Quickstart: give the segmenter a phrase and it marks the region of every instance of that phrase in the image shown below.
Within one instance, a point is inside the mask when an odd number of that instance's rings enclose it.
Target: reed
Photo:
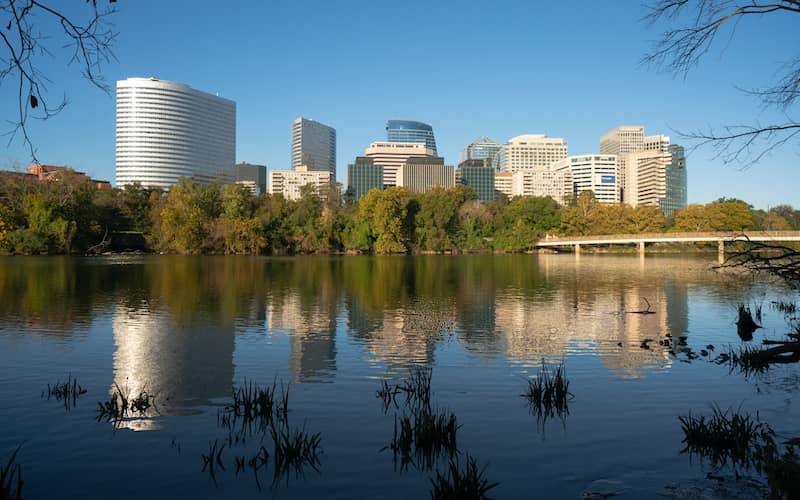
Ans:
[[[151,408],[155,409],[155,395],[143,390],[133,397],[128,393],[124,392],[115,382],[114,390],[108,400],[98,402],[98,413],[96,418],[98,422],[102,420],[109,422],[118,422],[129,416],[143,416],[147,414]]]
[[[488,499],[487,493],[500,483],[489,483],[485,476],[486,465],[479,469],[475,458],[466,453],[464,462],[466,466],[462,469],[458,456],[451,457],[444,475],[437,470],[436,477],[431,479],[432,486],[431,499],[438,500]]]
[[[561,417],[568,414],[568,403],[574,396],[569,390],[570,382],[566,374],[564,360],[554,369],[548,368],[543,359],[541,368],[535,378],[528,380],[528,387],[522,395],[528,402],[532,410],[537,416],[550,417],[557,415]]]
[[[69,410],[76,405],[77,400],[79,396],[86,394],[87,390],[78,384],[77,379],[72,379],[70,374],[68,376],[68,380],[64,382],[58,381],[52,385],[48,384],[46,389],[47,399],[53,398],[63,403],[66,410]]]
[[[380,389],[376,391],[376,397],[382,400],[385,413],[392,404],[399,409],[396,399],[400,393],[405,394],[405,404],[415,409],[430,408],[431,396],[432,369],[423,367],[418,367],[410,370],[409,377],[397,384],[393,385],[386,380],[382,380]]]
[[[410,463],[420,470],[430,470],[439,458],[443,456],[450,457],[457,453],[457,431],[461,426],[452,412],[444,411],[438,411],[434,412],[429,409],[421,409],[409,415],[395,416],[394,434],[392,440],[388,446],[383,448],[392,450],[395,462],[399,457],[402,470]]]
[[[756,451],[766,443],[774,443],[773,437],[774,433],[767,424],[759,421],[758,416],[754,418],[749,415],[736,412],[730,409],[724,411],[714,404],[710,418],[704,415],[697,416],[690,414],[678,417],[684,434],[685,447],[682,452],[708,459],[715,465],[720,466],[729,464],[748,467],[753,464]]]
[[[5,465],[0,464],[0,500],[20,500],[22,497],[22,490],[24,483],[21,470],[21,464],[17,463],[16,458],[22,446],[18,446],[11,455]]]
[[[223,442],[221,446],[215,438],[213,443],[209,442],[209,449],[207,454],[201,453],[201,457],[203,462],[203,472],[208,471],[209,475],[216,485],[216,473],[217,469],[224,471],[225,469],[222,457],[223,450],[226,446]]]
[[[310,434],[305,431],[305,427],[290,429],[288,424],[277,426],[273,425],[270,430],[273,442],[274,481],[276,482],[283,477],[287,477],[292,470],[299,476],[307,465],[315,470],[319,471],[321,448],[321,433]]]

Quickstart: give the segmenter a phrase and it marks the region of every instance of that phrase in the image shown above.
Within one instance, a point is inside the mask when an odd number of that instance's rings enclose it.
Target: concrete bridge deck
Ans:
[[[800,231],[746,231],[744,232],[680,232],[604,235],[577,236],[563,237],[547,237],[537,242],[535,246],[539,248],[572,246],[578,254],[582,245],[636,244],[640,253],[644,253],[646,244],[651,243],[680,243],[717,242],[720,255],[724,254],[724,244],[739,241],[768,242],[789,242],[800,241]]]

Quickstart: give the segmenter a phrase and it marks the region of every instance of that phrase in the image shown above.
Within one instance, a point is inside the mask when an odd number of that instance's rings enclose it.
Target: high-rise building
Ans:
[[[435,157],[437,155],[437,151],[433,128],[428,124],[415,121],[391,119],[387,121],[386,127],[387,135],[387,141],[403,143],[420,142],[425,144],[427,148],[431,149]]]
[[[667,166],[665,178],[666,184],[666,195],[664,199],[660,201],[660,206],[664,214],[668,216],[672,214],[676,211],[687,207],[687,180],[686,161],[683,147],[672,143],[668,148],[671,158],[670,164]]]
[[[495,191],[495,171],[493,167],[486,165],[487,159],[474,159],[461,162],[456,171],[456,182],[470,187],[476,192],[478,200],[485,202],[496,200],[497,195]]]
[[[121,186],[137,182],[146,187],[169,188],[183,176],[202,183],[208,183],[218,180],[229,182],[235,161],[236,141],[236,105],[233,101],[203,92],[184,84],[150,78],[129,78],[117,82],[116,111],[116,183]]]
[[[514,172],[531,169],[545,169],[551,164],[568,156],[567,143],[561,138],[552,138],[537,134],[515,136],[502,146],[497,155],[498,170]]]
[[[384,179],[383,183],[385,187],[398,186],[397,173],[399,168],[411,157],[436,157],[435,151],[427,147],[424,143],[414,142],[374,142],[365,149],[365,156],[373,159],[374,163],[383,166]]]
[[[290,170],[273,170],[269,172],[269,190],[270,194],[282,194],[287,200],[299,200],[301,197],[301,187],[308,185],[313,185],[320,197],[325,197],[328,188],[332,182],[331,174],[327,171],[312,171],[302,165]]]
[[[357,199],[361,198],[365,195],[372,189],[383,190],[383,166],[375,163],[373,158],[365,157],[356,157],[355,162],[348,165],[346,177],[347,189],[347,194]]]
[[[571,172],[573,187],[573,195],[577,196],[586,191],[592,191],[597,201],[603,203],[620,203],[620,197],[618,164],[616,155],[594,154],[572,156],[554,163],[550,166],[550,170],[557,171],[565,170]]]
[[[470,143],[461,153],[460,162],[464,162],[470,160],[486,160],[486,166],[492,166],[494,162],[494,158],[502,147],[500,144],[485,136],[481,136]]]
[[[645,151],[666,152],[670,141],[668,136],[660,135],[644,136],[644,126],[620,126],[604,134],[600,139],[600,153],[618,155],[619,181],[622,201],[629,204],[634,205],[633,199],[628,197],[628,175],[627,154]]]
[[[642,205],[660,206],[661,202],[666,196],[666,175],[667,169],[671,162],[671,154],[667,152],[655,151],[642,151],[634,153],[627,153],[626,158],[627,178],[626,203],[634,207]]]
[[[293,122],[291,136],[291,165],[293,169],[303,166],[307,167],[307,171],[326,171],[330,173],[331,180],[335,180],[336,174],[336,132],[334,128],[307,118],[298,117]]]
[[[444,159],[440,157],[411,157],[400,168],[397,174],[399,187],[404,187],[411,192],[425,192],[437,187],[445,188],[445,189],[453,187],[455,183],[454,168],[453,166],[444,165]]]
[[[237,184],[247,186],[257,196],[266,192],[266,166],[241,162],[234,165],[233,176],[233,181]]]
[[[497,194],[501,194],[506,196],[507,198],[511,198],[513,195],[513,174],[510,172],[499,171],[495,171],[495,190]]]
[[[524,169],[512,173],[512,192],[513,196],[549,196],[562,205],[563,205],[568,197],[572,195],[573,190],[571,173],[567,170],[553,171],[546,169]]]

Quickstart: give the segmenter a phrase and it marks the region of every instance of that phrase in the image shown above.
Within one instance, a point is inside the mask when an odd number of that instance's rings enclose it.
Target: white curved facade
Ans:
[[[149,78],[130,78],[117,82],[116,108],[116,183],[118,187],[138,182],[147,187],[170,188],[181,177],[192,177],[196,182],[207,183],[217,180],[229,181],[235,161],[235,140],[236,102],[196,90],[184,84]]]

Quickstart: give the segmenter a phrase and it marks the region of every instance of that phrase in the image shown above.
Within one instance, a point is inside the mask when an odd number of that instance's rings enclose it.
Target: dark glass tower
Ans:
[[[433,129],[430,125],[421,122],[404,120],[388,120],[386,125],[387,139],[390,142],[408,142],[425,143],[427,147],[433,150],[435,156],[437,153]]]

